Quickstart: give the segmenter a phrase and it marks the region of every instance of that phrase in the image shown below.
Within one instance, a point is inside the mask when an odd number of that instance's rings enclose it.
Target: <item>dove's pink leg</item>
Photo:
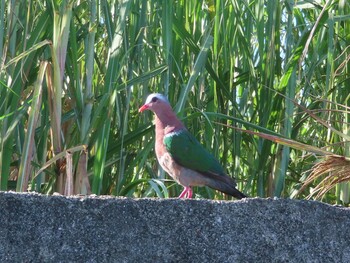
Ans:
[[[190,199],[192,198],[192,196],[193,192],[191,187],[188,188],[190,189],[188,189],[186,197]]]
[[[179,194],[179,198],[192,198],[193,191],[192,191],[191,187],[184,187],[184,189],[180,195]]]

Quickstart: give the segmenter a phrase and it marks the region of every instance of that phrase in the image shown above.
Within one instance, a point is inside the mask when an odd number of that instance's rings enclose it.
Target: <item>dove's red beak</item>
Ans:
[[[148,109],[150,107],[146,104],[143,105],[143,106],[139,108],[139,112],[143,112],[143,111]]]

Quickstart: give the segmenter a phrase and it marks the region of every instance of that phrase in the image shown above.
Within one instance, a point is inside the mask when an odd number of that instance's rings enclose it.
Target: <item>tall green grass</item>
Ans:
[[[349,101],[350,7],[347,1],[296,2],[292,1],[192,1],[127,1],[108,1],[104,0],[84,1],[0,1],[1,96],[0,109],[0,189],[48,193],[59,192],[63,194],[108,194],[138,197],[151,196],[165,197],[177,196],[181,189],[160,170],[153,151],[154,135],[151,113],[138,114],[138,109],[150,92],[165,92],[178,115],[192,132],[220,161],[237,180],[239,188],[250,196],[268,196],[289,197],[295,195],[312,166],[319,159],[310,146],[341,156],[349,156]],[[349,183],[342,183],[323,196],[325,202],[349,204]],[[198,188],[195,193],[200,197],[223,199],[227,197],[206,188]],[[296,197],[301,198],[309,196],[317,179]],[[244,129],[280,137],[257,136]]]

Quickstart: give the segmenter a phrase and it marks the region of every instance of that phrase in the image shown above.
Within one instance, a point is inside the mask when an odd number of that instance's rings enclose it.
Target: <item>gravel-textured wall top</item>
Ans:
[[[135,199],[104,197],[77,197],[47,196],[32,194],[0,193],[0,262],[218,262],[350,262],[350,210],[316,202],[278,199],[246,199],[239,201],[181,200],[177,199]]]

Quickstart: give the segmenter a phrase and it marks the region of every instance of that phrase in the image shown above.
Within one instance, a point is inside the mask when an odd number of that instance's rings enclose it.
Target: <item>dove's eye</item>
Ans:
[[[151,101],[154,102],[155,102],[159,99],[157,97],[153,97]]]

